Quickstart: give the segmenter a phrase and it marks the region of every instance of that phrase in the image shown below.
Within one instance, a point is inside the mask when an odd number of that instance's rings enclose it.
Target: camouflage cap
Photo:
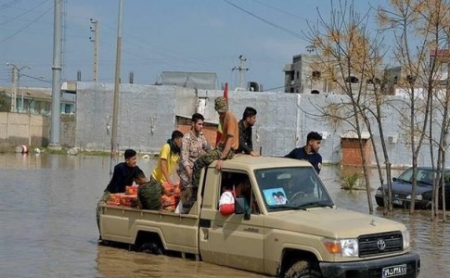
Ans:
[[[217,97],[215,100],[215,110],[219,113],[223,113],[227,111],[228,110],[228,106],[227,101],[224,97]]]

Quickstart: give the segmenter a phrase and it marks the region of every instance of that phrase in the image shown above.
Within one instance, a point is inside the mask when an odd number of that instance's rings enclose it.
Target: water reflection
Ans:
[[[118,248],[99,246],[95,243],[98,236],[94,212],[96,203],[109,180],[110,162],[109,157],[95,156],[40,155],[0,154],[0,220],[0,265],[2,277],[163,277],[171,276],[188,277],[261,277],[249,273],[200,262],[188,261],[177,258],[137,253]],[[422,263],[422,277],[446,277],[450,271],[450,240],[448,234],[448,224],[430,221],[430,213],[426,211],[410,216],[407,210],[396,210],[389,218],[403,222],[410,230],[413,250],[421,255]],[[320,174],[337,206],[368,213],[366,191],[344,191],[340,189],[335,167],[325,167]],[[138,163],[148,176],[156,161],[139,159]],[[376,208],[374,213],[382,217],[382,209]],[[375,189],[377,185],[375,176],[372,185]]]

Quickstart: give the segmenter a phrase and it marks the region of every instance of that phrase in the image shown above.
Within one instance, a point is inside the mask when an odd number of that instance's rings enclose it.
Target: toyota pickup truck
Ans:
[[[184,258],[188,256],[211,263],[271,276],[286,277],[418,277],[420,270],[420,259],[418,254],[411,252],[409,233],[405,225],[388,219],[338,208],[334,203],[313,167],[308,162],[286,158],[264,157],[253,157],[246,155],[236,155],[233,159],[224,161],[222,171],[215,170],[215,162],[203,169],[195,204],[187,214],[103,205],[100,220],[101,235],[104,241],[124,243],[137,250],[149,250],[155,253],[179,253]],[[224,187],[235,184],[235,180],[243,175],[252,185],[235,199],[235,213],[224,217],[219,211],[219,200]]]

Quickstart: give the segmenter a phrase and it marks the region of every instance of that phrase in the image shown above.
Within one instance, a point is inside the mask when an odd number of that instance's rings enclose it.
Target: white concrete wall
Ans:
[[[237,91],[229,90],[230,108],[240,120],[246,106],[251,106],[258,110],[256,125],[253,130],[255,150],[262,148],[263,155],[278,156],[285,155],[296,146],[304,146],[307,133],[311,131],[326,133],[328,137],[324,139],[320,152],[326,162],[338,163],[341,158],[340,142],[342,134],[353,128],[349,125],[344,123],[334,127],[321,116],[321,109],[332,103],[348,102],[346,96],[321,94],[317,95]],[[214,99],[223,94],[223,90],[198,90],[169,86],[160,86],[127,84],[121,86],[118,138],[119,149],[132,148],[141,151],[157,153],[176,127],[176,115],[189,118],[196,110],[197,99],[202,98],[206,100],[204,116],[208,122],[218,123],[218,116],[214,109]],[[75,145],[83,149],[96,150],[109,150],[111,142],[111,129],[106,128],[112,124],[113,84],[99,85],[96,89],[92,83],[78,83]],[[388,144],[391,162],[395,165],[411,165],[411,152],[409,148],[407,132],[400,122],[400,114],[405,112],[405,104],[400,97],[390,97],[390,102],[383,107],[383,120],[385,136],[397,137],[397,142]],[[419,165],[429,165],[431,161],[428,143],[426,141],[419,158]],[[377,142],[377,147],[382,162],[380,139],[377,128],[373,135]],[[436,121],[436,131],[440,121]],[[376,157],[372,154],[372,163]]]

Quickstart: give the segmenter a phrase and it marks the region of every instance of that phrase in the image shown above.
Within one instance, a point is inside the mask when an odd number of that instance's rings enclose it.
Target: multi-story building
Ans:
[[[292,93],[318,94],[330,91],[330,87],[326,79],[322,76],[321,65],[321,61],[319,55],[304,54],[294,55],[292,64],[287,64],[284,69],[285,75],[285,93]]]
[[[368,93],[373,92],[375,84],[380,85],[383,74],[381,70],[377,75],[381,78],[364,78],[364,80],[360,80],[361,77],[356,74],[352,74],[342,77],[343,73],[336,63],[323,61],[319,55],[301,54],[293,57],[293,64],[287,64],[284,69],[285,75],[285,93],[291,93],[314,94],[328,93],[343,94],[349,91],[350,87],[353,93]],[[331,76],[331,71],[335,73]]]

